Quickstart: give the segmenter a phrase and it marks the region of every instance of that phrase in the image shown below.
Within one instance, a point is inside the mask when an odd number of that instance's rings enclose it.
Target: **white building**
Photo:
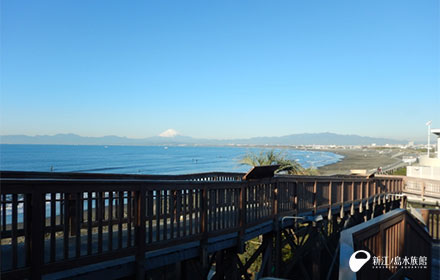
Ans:
[[[412,166],[407,166],[407,176],[410,177],[421,178],[435,180],[440,180],[440,155],[439,151],[440,143],[440,129],[432,129],[430,133],[437,135],[437,153],[436,157],[420,156],[418,165]]]

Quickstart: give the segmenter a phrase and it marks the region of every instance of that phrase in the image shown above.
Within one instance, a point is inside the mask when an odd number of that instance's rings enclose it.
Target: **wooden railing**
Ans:
[[[246,228],[271,220],[278,221],[280,216],[318,211],[362,201],[380,195],[402,192],[402,178],[322,177],[284,176],[254,181],[241,181],[239,174],[216,173],[173,176],[114,175],[76,174],[34,173],[30,174],[1,172],[1,206],[2,278],[12,277],[17,278],[30,276],[37,279],[44,274],[127,256],[135,256],[138,261],[143,260],[145,252],[191,241],[201,240],[231,232],[237,232],[242,240]]]
[[[65,179],[132,179],[159,180],[185,180],[208,181],[241,181],[244,173],[226,172],[212,172],[191,174],[173,175],[154,175],[132,174],[122,174],[100,173],[81,173],[59,172],[35,172],[13,171],[0,171],[0,178],[30,178],[34,179],[38,178]]]
[[[404,177],[404,187],[403,191],[406,193],[418,195],[423,199],[424,197],[428,197],[440,199],[440,181],[438,180],[425,179],[421,178],[409,177]]]
[[[411,279],[430,279],[431,271],[431,238],[419,223],[404,209],[397,209],[383,215],[361,224],[345,230],[341,232],[340,245],[340,260],[339,279],[403,279],[408,276]],[[349,268],[349,260],[353,253],[359,250],[364,250],[370,253],[371,257],[369,261],[356,273]],[[412,257],[416,258],[417,265],[412,261]],[[420,259],[424,263],[421,265]]]
[[[428,229],[428,231],[430,235],[435,242],[440,242],[440,210],[438,209],[417,209],[419,210]]]

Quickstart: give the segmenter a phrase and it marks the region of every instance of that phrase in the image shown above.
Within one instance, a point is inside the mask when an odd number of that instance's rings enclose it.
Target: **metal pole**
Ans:
[[[427,153],[429,159],[430,156],[430,123],[428,126],[428,149]]]
[[[428,139],[427,154],[428,159],[430,156],[430,128],[432,121],[428,121],[426,124],[428,127]]]

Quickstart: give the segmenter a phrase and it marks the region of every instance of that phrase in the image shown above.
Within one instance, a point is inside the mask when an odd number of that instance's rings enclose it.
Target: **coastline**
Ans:
[[[343,158],[337,162],[319,167],[317,169],[320,175],[346,175],[351,173],[350,170],[357,169],[362,169],[367,170],[376,169],[379,167],[383,167],[401,162],[401,156],[405,153],[401,149],[391,148],[370,148],[368,147],[351,149],[349,148],[320,148],[322,149],[299,147],[268,145],[246,145],[249,147],[280,149],[289,149],[307,151],[328,152],[342,156]]]
[[[392,157],[393,155],[398,153],[396,151],[391,153],[383,153],[383,151],[375,149],[370,149],[367,148],[363,149],[322,149],[318,151],[323,151],[335,153],[343,156],[342,160],[338,162],[320,167],[319,166],[318,170],[321,175],[350,174],[350,169],[364,169],[368,170],[386,166],[392,164],[397,163],[401,161],[398,157]]]

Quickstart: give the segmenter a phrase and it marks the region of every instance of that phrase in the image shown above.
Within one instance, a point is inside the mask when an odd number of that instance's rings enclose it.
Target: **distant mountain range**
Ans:
[[[52,136],[44,135],[31,136],[21,135],[10,135],[0,136],[0,143],[5,144],[46,144],[69,145],[176,145],[180,144],[195,145],[229,145],[233,144],[248,145],[370,145],[374,143],[378,145],[393,144],[404,144],[408,142],[383,138],[366,137],[355,135],[343,135],[332,133],[315,133],[295,134],[278,137],[258,137],[243,139],[237,139],[223,140],[194,138],[177,134],[170,130],[160,136],[138,139],[116,136],[90,137],[85,137],[74,134],[57,134]]]

